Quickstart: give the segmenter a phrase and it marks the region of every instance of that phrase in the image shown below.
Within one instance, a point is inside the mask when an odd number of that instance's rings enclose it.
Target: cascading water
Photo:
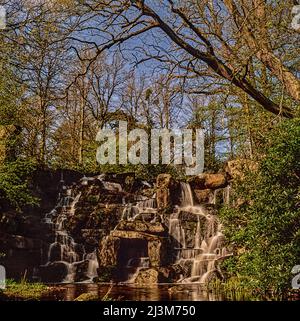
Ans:
[[[127,268],[133,268],[133,273],[130,273],[128,277],[128,280],[124,283],[132,284],[130,283],[135,283],[135,281],[140,271],[143,269],[149,268],[149,257],[141,257],[137,259],[136,258],[130,259],[127,264]]]
[[[84,246],[77,243],[75,241],[66,229],[66,223],[69,218],[74,215],[76,205],[80,198],[81,193],[78,193],[74,198],[72,189],[67,189],[63,195],[60,195],[57,205],[51,212],[45,215],[44,223],[49,225],[54,232],[55,236],[54,242],[49,245],[47,259],[47,263],[43,266],[46,267],[54,263],[59,263],[64,264],[67,270],[67,275],[61,282],[74,282],[76,279],[76,273],[77,267],[82,263],[87,262],[87,268],[85,272],[85,276],[86,280],[91,280],[97,276],[98,260],[97,262],[96,252],[86,253]]]
[[[184,207],[193,207],[194,205],[193,196],[190,184],[183,182],[180,183],[181,189],[181,206]]]
[[[221,231],[221,226],[214,214],[204,206],[194,204],[193,193],[190,185],[182,182],[180,185],[181,189],[181,205],[176,207],[173,214],[169,216],[169,234],[172,239],[176,253],[176,263],[182,266],[185,272],[178,282],[187,283],[205,283],[213,273],[219,273],[218,262],[227,255],[226,249],[223,245],[224,237]],[[137,200],[136,204],[126,204],[123,211],[122,219],[128,221],[143,220],[144,215],[153,214],[157,218],[157,206],[154,194],[152,199],[143,197]],[[141,269],[148,267],[145,263],[149,259],[146,257],[141,257],[138,265],[136,263],[137,258],[132,258],[128,261],[127,268],[132,268],[131,263],[135,261],[135,267],[134,272],[129,274],[127,282],[132,283],[135,279]],[[223,193],[223,198],[227,203],[228,199],[229,190],[226,189]],[[216,194],[219,192],[214,192],[215,196],[211,203],[215,204]],[[191,224],[187,221],[191,220]]]
[[[112,191],[120,192],[122,191],[122,187],[121,184],[112,182],[110,182],[102,180],[103,187],[107,190]]]
[[[221,226],[218,222],[216,216],[210,213],[205,207],[200,205],[196,206],[194,204],[192,191],[190,185],[185,183],[181,183],[181,206],[177,208],[175,212],[170,216],[169,223],[169,233],[176,243],[177,257],[176,262],[184,268],[188,272],[184,274],[179,282],[186,283],[191,283],[196,282],[201,283],[205,283],[213,273],[219,273],[218,265],[218,261],[225,257],[227,254],[226,250],[223,246],[224,237],[221,231]],[[191,230],[187,231],[185,229],[186,222],[185,217],[185,213],[195,215],[194,224],[193,246],[188,246],[188,237],[191,238]]]
[[[137,219],[144,219],[144,216],[151,214],[155,217],[157,213],[157,207],[156,203],[155,194],[151,198],[141,197],[137,200],[135,204],[129,203],[124,206],[122,217],[123,220],[133,221]]]
[[[153,194],[151,198],[148,198],[140,195],[136,197],[136,201],[134,203],[130,203],[124,204],[123,212],[121,217],[121,221],[126,221],[130,222],[139,221],[154,223],[157,217],[157,211],[156,194]],[[150,267],[150,260],[148,256],[147,257],[148,253],[146,248],[141,249],[137,247],[129,256],[128,261],[122,269],[124,270],[126,276],[123,282],[128,284],[134,283],[137,277],[141,270],[146,269]],[[117,229],[118,225],[114,228]],[[137,244],[134,245],[137,246]]]
[[[97,270],[99,265],[98,262],[96,252],[95,250],[94,252],[88,253],[85,258],[86,259],[88,260],[88,269],[86,274],[89,279],[89,280],[93,280],[94,277],[97,276]]]
[[[87,192],[94,192],[93,187],[94,183],[89,181],[101,180],[101,194],[104,188],[111,195],[121,194],[120,205],[117,210],[122,212],[121,218],[121,222],[114,226],[109,235],[104,235],[102,242],[104,245],[114,232],[119,237],[121,233],[120,250],[116,266],[120,271],[120,282],[134,283],[138,275],[145,269],[152,267],[153,254],[149,249],[148,239],[149,227],[153,228],[162,226],[163,233],[158,236],[166,240],[167,234],[163,225],[168,222],[168,229],[169,239],[173,243],[174,255],[170,251],[170,259],[169,263],[181,266],[182,275],[178,278],[181,283],[205,283],[215,274],[219,274],[219,261],[225,258],[228,254],[224,245],[224,237],[222,233],[222,227],[212,209],[214,204],[218,204],[221,195],[224,203],[229,203],[229,188],[215,190],[214,192],[210,193],[212,197],[208,204],[198,205],[194,202],[192,187],[187,183],[180,183],[180,194],[180,201],[171,215],[166,214],[162,215],[158,212],[156,194],[147,197],[135,194],[130,197],[122,190],[122,186],[118,183],[105,181],[105,176],[100,176],[92,178],[83,177],[81,185],[86,185]],[[73,282],[79,280],[77,273],[81,273],[80,281],[92,280],[97,274],[98,265],[96,251],[87,253],[83,245],[77,244],[67,229],[67,220],[75,214],[76,205],[82,195],[74,191],[78,189],[67,189],[64,185],[57,203],[57,205],[52,211],[45,216],[44,222],[50,226],[54,232],[54,241],[49,245],[46,267],[54,263],[64,264],[68,273],[61,282]],[[128,236],[129,231],[135,232],[135,228],[139,233],[132,233],[132,236]],[[146,229],[140,232],[137,227]],[[131,203],[126,202],[126,198],[131,200]],[[94,185],[99,187],[99,181]],[[149,187],[144,181],[143,185]],[[133,223],[139,220],[138,224]]]

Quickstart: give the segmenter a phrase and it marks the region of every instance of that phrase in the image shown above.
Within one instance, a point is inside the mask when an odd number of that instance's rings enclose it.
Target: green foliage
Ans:
[[[20,103],[18,100],[23,90],[21,86],[17,82],[14,75],[13,76],[13,71],[8,61],[2,62],[1,60],[0,65],[0,125],[4,125],[4,126],[8,125],[15,124],[16,120],[20,118]],[[3,60],[3,55],[7,55],[7,49],[0,48],[0,52]],[[4,60],[9,58],[5,57]]]
[[[98,294],[92,293],[85,292],[87,293],[83,293],[76,298],[75,297],[74,301],[118,301],[122,300],[122,297],[113,298],[109,296],[112,286],[108,289],[108,290],[106,294],[102,297]]]
[[[0,292],[0,295],[3,299],[8,300],[20,300],[24,301],[31,300],[39,300],[43,298],[49,291],[49,287],[43,284],[39,283],[29,283],[25,281],[18,283],[12,280],[7,280],[6,285],[6,289]]]
[[[214,295],[219,295],[222,300],[237,301],[258,301],[281,300],[284,298],[281,296],[268,293],[260,293],[255,290],[257,289],[249,288],[249,280],[240,276],[235,276],[223,281],[216,279],[210,282],[207,286],[207,291],[213,291]]]
[[[89,204],[90,203],[92,205],[97,205],[99,201],[99,195],[89,195],[87,200]]]
[[[112,280],[113,276],[116,272],[116,266],[107,266],[105,267],[101,267],[101,272],[98,278],[97,277],[97,282],[110,282]]]
[[[82,293],[82,294],[78,296],[78,297],[73,300],[75,301],[99,301],[100,299],[98,295],[99,294],[89,293]]]
[[[264,150],[265,157],[259,162],[259,171],[246,173],[245,178],[239,182],[235,182],[233,199],[236,203],[233,208],[224,208],[220,214],[226,228],[225,232],[229,243],[234,245],[236,256],[225,261],[224,265],[229,275],[239,275],[247,278],[247,286],[264,291],[271,290],[278,293],[282,293],[290,287],[291,277],[291,270],[294,265],[299,264],[300,252],[300,196],[299,192],[300,178],[300,119],[285,121],[271,131]]]
[[[28,182],[29,177],[35,169],[35,163],[28,160],[18,159],[17,161],[11,162],[6,163],[0,166],[0,200],[7,201],[14,207],[19,210],[26,205],[34,205],[38,204],[38,199],[32,195],[29,189]]]

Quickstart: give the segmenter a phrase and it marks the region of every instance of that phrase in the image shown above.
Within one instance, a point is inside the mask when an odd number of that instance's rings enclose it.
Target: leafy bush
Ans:
[[[31,161],[19,159],[13,162],[8,162],[0,166],[0,200],[9,202],[13,206],[17,209],[20,210],[22,206],[29,205],[34,205],[38,203],[38,199],[32,195],[29,189],[28,184],[28,179],[30,175],[35,169],[35,164]]]
[[[236,275],[246,278],[248,286],[263,291],[271,290],[277,293],[285,292],[291,285],[291,270],[293,266],[300,263],[300,140],[300,119],[283,122],[271,131],[264,152],[264,157],[259,163],[259,171],[246,173],[245,178],[239,182],[235,182],[233,188],[233,200],[234,206],[225,208],[220,213],[225,226],[225,233],[229,243],[234,245],[235,256],[225,261],[224,265],[229,276]]]

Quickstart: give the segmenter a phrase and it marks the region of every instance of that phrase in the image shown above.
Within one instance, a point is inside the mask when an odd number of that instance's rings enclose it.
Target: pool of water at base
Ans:
[[[60,300],[68,301],[72,301],[83,293],[88,293],[97,296],[102,299],[105,295],[109,300],[132,301],[216,301],[247,300],[243,295],[234,293],[225,293],[208,290],[197,284],[187,284],[183,285],[173,284],[160,284],[148,286],[141,286],[133,284],[128,285],[126,284],[118,284],[114,285],[106,283],[77,283],[73,284],[54,285],[63,288],[60,295]]]

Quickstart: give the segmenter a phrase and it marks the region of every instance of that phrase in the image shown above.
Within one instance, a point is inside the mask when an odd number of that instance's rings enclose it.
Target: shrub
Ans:
[[[259,171],[246,173],[245,178],[234,183],[232,199],[238,201],[236,206],[224,208],[221,212],[221,218],[225,227],[225,233],[229,243],[233,244],[236,255],[222,263],[229,275],[240,275],[248,280],[248,286],[264,291],[272,290],[277,293],[285,292],[291,285],[291,270],[293,266],[300,263],[300,179],[300,120],[296,119],[283,122],[271,131],[264,152],[265,156],[259,163]]]
[[[35,166],[34,162],[22,159],[18,159],[18,160],[11,162],[4,163],[3,165],[0,165],[0,200],[8,202],[18,210],[20,210],[22,206],[29,205],[35,205],[38,203],[38,199],[32,195],[29,189],[29,177],[31,173],[35,170]]]

